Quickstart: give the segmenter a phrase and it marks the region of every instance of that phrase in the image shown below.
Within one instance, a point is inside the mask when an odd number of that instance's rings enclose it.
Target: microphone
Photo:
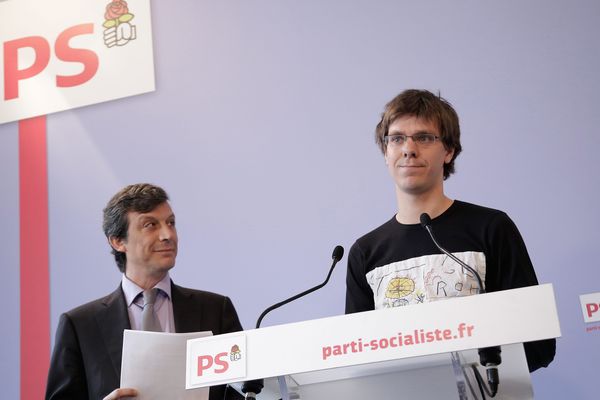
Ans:
[[[437,248],[457,263],[472,273],[476,278],[478,282],[478,293],[485,293],[485,288],[483,283],[481,277],[477,271],[455,256],[439,245],[434,236],[432,231],[431,224],[431,220],[430,216],[426,213],[422,213],[420,216],[420,221],[422,226],[426,229]]]
[[[341,260],[344,254],[344,248],[338,244],[334,249],[332,255],[333,261],[325,281],[318,285],[305,291],[273,305],[264,310],[256,322],[256,329],[259,329],[263,319],[269,312],[297,299],[313,292],[321,288],[327,284],[337,263]],[[256,399],[256,395],[259,394],[264,386],[264,382],[261,378],[257,380],[247,381],[242,385],[242,391],[245,395],[245,399]]]
[[[344,252],[343,246],[337,245],[334,249],[332,255],[333,262],[329,271],[327,277],[324,282],[314,287],[271,306],[264,310],[258,319],[256,325],[256,329],[258,329],[263,319],[267,313],[284,305],[299,298],[311,293],[321,288],[327,284],[332,274],[335,265],[342,259]]]
[[[486,372],[488,383],[490,390],[487,394],[491,397],[495,397],[499,383],[499,376],[497,367],[501,362],[501,350],[499,346],[485,348],[479,349],[478,353],[480,357],[480,364],[486,368]],[[484,285],[480,275],[477,271],[455,256],[442,247],[436,240],[432,230],[431,223],[432,221],[430,217],[427,213],[422,213],[420,216],[420,223],[427,231],[433,242],[438,249],[457,263],[472,273],[476,277],[478,284],[478,293],[486,293]],[[475,368],[477,382],[482,379],[477,370]]]
[[[499,375],[497,367],[501,362],[501,350],[500,346],[493,346],[495,347],[490,347],[479,349],[478,352],[480,359],[480,364],[486,368],[486,372],[488,384],[490,391],[489,396],[494,397],[497,393],[499,382]]]

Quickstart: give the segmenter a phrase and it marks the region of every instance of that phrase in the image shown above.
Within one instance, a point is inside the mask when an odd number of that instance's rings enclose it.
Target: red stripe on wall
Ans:
[[[46,116],[19,121],[19,164],[20,210],[20,391],[22,400],[38,400],[44,397],[50,353],[49,258],[48,231],[48,194],[47,171]]]

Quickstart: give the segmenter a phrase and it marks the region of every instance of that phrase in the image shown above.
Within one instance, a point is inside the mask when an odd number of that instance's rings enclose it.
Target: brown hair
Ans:
[[[146,183],[140,183],[127,186],[114,195],[103,210],[103,227],[104,233],[109,240],[112,237],[126,240],[129,226],[128,213],[132,211],[142,213],[150,212],[159,205],[169,200],[167,193],[161,187]],[[116,263],[120,271],[125,273],[126,261],[126,254],[118,251],[112,248],[112,254],[114,255]]]
[[[397,119],[406,116],[413,116],[436,124],[438,128],[442,143],[447,150],[455,150],[452,159],[448,164],[444,164],[444,179],[447,179],[455,171],[454,164],[455,160],[462,150],[460,139],[460,128],[458,115],[450,103],[439,95],[435,95],[427,90],[410,89],[404,91],[387,103],[375,131],[375,140],[381,151],[385,154],[386,146],[384,137],[388,135],[389,126]]]

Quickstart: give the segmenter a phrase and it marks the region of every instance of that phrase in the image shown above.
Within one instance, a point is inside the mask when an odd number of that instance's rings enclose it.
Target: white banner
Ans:
[[[0,120],[0,124],[148,92],[155,90],[150,7],[150,0],[55,0],[51,1],[35,0],[13,0],[0,3]]]

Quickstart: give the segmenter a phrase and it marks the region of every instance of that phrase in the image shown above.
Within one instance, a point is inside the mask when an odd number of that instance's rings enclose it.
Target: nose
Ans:
[[[159,234],[159,239],[162,241],[171,241],[173,238],[175,234],[174,228],[175,227],[168,224],[163,224],[161,227]]]
[[[403,144],[402,145],[401,150],[403,158],[416,158],[417,156],[418,148],[412,137],[408,137],[405,143]]]

